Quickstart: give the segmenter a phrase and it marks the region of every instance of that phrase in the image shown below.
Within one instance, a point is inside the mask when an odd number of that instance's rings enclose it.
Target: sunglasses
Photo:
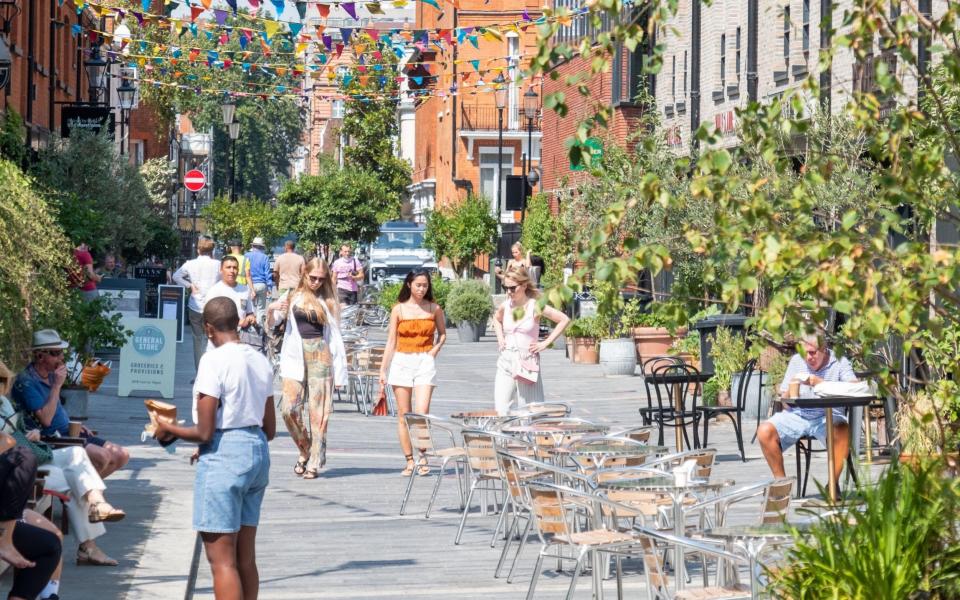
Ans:
[[[48,350],[44,351],[44,353],[49,356],[54,357],[61,356],[64,354],[63,350]]]
[[[319,283],[323,281],[325,277],[319,277],[308,275],[308,280],[312,283]]]
[[[507,293],[512,293],[520,287],[520,286],[517,285],[511,286],[504,285],[503,288]]]

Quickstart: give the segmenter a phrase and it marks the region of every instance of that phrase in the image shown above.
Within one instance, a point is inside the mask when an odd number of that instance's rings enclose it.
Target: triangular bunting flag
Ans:
[[[355,2],[346,2],[340,5],[342,9],[349,14],[352,19],[357,20],[357,15],[355,6]]]

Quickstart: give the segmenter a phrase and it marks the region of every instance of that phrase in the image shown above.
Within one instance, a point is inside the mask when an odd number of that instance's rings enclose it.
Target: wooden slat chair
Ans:
[[[375,401],[375,395],[379,389],[379,375],[383,360],[385,350],[383,346],[366,344],[356,348],[353,357],[352,365],[348,370],[348,375],[358,410],[365,415],[369,415]],[[391,393],[387,388],[388,406],[391,416],[396,414],[395,408],[390,401]]]
[[[446,474],[448,465],[452,462],[457,479],[461,511],[465,508],[464,488],[460,473],[461,463],[465,463],[467,456],[465,449],[456,445],[457,426],[453,422],[431,415],[412,413],[405,413],[404,418],[413,450],[420,453],[420,459],[414,471],[409,478],[399,513],[404,514],[406,505],[419,472],[425,468],[428,476],[432,474],[435,478],[433,490],[425,512],[425,518],[429,518],[432,507],[437,495],[441,481]],[[435,439],[435,433],[444,437],[444,445],[438,445]]]
[[[746,562],[743,557],[725,551],[705,541],[678,537],[664,532],[642,527],[636,527],[642,552],[649,600],[737,600],[750,598],[750,590],[748,586],[737,585],[723,586],[706,586],[698,588],[686,588],[676,593],[665,572],[662,552],[666,545],[678,544],[683,547],[685,552],[692,552],[709,555],[721,560],[728,561],[732,564],[742,564]]]
[[[457,533],[455,539],[455,544],[459,545],[474,494],[477,490],[498,494],[503,491],[501,484],[502,479],[496,455],[494,439],[488,432],[477,430],[470,430],[462,432],[463,446],[466,454],[470,485]],[[481,501],[481,513],[485,512],[484,504],[487,499]],[[503,514],[502,509],[499,514]]]

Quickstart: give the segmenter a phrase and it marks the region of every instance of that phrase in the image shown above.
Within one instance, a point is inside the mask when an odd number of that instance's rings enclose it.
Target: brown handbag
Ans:
[[[389,412],[387,403],[386,388],[381,386],[379,394],[378,400],[372,411],[372,416],[388,416]]]

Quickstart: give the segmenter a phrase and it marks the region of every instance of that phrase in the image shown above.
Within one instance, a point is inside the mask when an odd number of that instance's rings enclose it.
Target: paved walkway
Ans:
[[[421,516],[429,493],[427,480],[418,481],[405,517],[397,515],[406,479],[399,475],[404,463],[396,440],[396,419],[360,416],[352,405],[337,402],[330,427],[327,469],[318,480],[303,481],[292,474],[295,448],[280,421],[277,438],[271,445],[271,483],[265,499],[257,544],[262,598],[523,598],[536,551],[530,546],[513,585],[491,577],[500,551],[488,546],[494,518],[471,515],[460,546],[452,545],[459,517],[454,480],[444,482],[431,520]],[[141,398],[116,398],[116,375],[111,375],[99,393],[91,397],[91,423],[107,438],[128,445],[133,455],[129,467],[108,479],[108,499],[128,512],[125,521],[108,525],[108,533],[99,542],[106,552],[122,561],[118,568],[75,567],[76,541],[69,536],[65,542],[64,599],[177,599],[187,597],[187,582],[194,556],[195,535],[191,528],[193,469],[187,463],[193,447],[184,444],[171,456],[154,443],[142,444],[138,435],[147,420]],[[604,378],[597,366],[570,365],[561,350],[549,350],[542,358],[547,398],[572,403],[575,416],[627,426],[637,424],[643,386],[640,378]],[[496,345],[490,336],[477,344],[459,344],[454,330],[438,361],[439,382],[431,412],[440,415],[491,408]],[[767,478],[769,473],[756,445],[747,445],[748,462],[740,462],[731,426],[722,422],[711,428],[711,446],[719,448],[717,474],[742,484]],[[189,414],[192,365],[190,338],[178,348],[178,381],[175,400],[182,414]],[[568,583],[567,575],[546,571],[538,588],[538,598],[561,597]],[[201,556],[194,598],[212,598],[210,570]],[[637,597],[645,579],[634,570],[625,581],[631,596]],[[822,453],[815,456],[813,476],[822,479],[826,464]],[[733,520],[755,518],[755,511],[743,506]],[[589,597],[589,578],[582,578],[578,597]],[[9,574],[0,583],[0,590],[9,589]],[[746,425],[747,443],[755,427]],[[792,470],[793,455],[787,455],[788,471]]]

